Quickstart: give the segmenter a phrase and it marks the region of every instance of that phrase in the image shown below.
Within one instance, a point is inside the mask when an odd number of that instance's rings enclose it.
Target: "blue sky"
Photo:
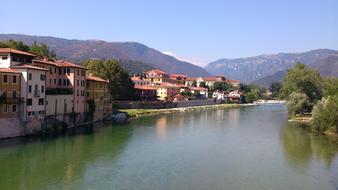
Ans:
[[[35,35],[43,35],[74,39],[97,39],[109,41],[136,41],[163,52],[174,55],[180,59],[187,60],[200,65],[222,58],[235,58],[282,52],[300,52],[320,48],[327,48],[338,49],[338,0],[205,0],[169,0],[165,1],[155,0],[110,0],[93,0],[89,1],[83,0],[32,0],[28,1],[20,0],[11,0],[1,2],[0,17],[2,21],[0,33],[15,33]]]

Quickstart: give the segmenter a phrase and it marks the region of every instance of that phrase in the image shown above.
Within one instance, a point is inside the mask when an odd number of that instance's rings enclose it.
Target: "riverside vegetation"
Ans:
[[[286,99],[286,101],[289,117],[294,121],[307,121],[310,125],[311,130],[321,133],[330,134],[338,134],[338,78],[330,77],[325,79],[321,77],[318,71],[310,69],[306,66],[300,63],[297,63],[294,68],[288,71],[285,78],[285,82],[281,90],[281,97]]]

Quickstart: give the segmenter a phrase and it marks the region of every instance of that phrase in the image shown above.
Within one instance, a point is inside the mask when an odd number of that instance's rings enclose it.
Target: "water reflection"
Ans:
[[[295,168],[306,167],[311,161],[315,159],[319,160],[323,160],[327,168],[329,168],[332,162],[337,155],[338,151],[337,141],[328,137],[321,135],[316,135],[309,132],[305,127],[295,123],[286,122],[286,126],[282,129],[281,138],[285,157],[289,164]]]
[[[72,184],[75,180],[80,178],[85,174],[84,172],[87,163],[94,162],[97,158],[108,157],[112,159],[116,158],[123,149],[130,136],[130,131],[125,128],[112,128],[109,133],[96,133],[96,136],[81,136],[60,138],[48,141],[24,144],[20,146],[1,149],[0,156],[0,182],[2,190],[11,189],[47,189],[46,185],[54,185],[57,187],[66,184]]]

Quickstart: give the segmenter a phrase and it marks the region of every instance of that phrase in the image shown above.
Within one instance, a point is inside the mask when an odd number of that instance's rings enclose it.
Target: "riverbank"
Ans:
[[[120,109],[119,111],[128,113],[129,117],[131,118],[135,118],[153,115],[164,114],[179,112],[191,111],[198,110],[214,109],[221,108],[238,108],[240,107],[253,106],[257,104],[218,104],[216,105],[212,105],[198,106],[179,108],[159,109]]]
[[[314,133],[317,133],[331,137],[336,137],[336,140],[338,140],[338,134],[336,133],[328,132],[318,131],[320,132],[316,131],[315,131],[312,129],[311,128],[312,116],[310,115],[305,115],[301,116],[297,116],[293,117],[287,121],[290,121],[288,122],[298,123],[304,125],[308,128],[309,128],[310,131]]]

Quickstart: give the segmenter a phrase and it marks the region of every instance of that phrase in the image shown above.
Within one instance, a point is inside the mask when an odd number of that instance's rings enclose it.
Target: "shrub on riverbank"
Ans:
[[[318,132],[329,133],[338,133],[338,95],[334,96],[330,96],[326,98],[322,98],[322,100],[318,101],[316,105],[315,105],[313,109],[312,114],[313,120],[312,118],[311,126],[314,130]]]
[[[288,97],[286,103],[288,112],[290,116],[296,116],[294,115],[299,114],[303,115],[303,111],[307,105],[309,99],[307,95],[303,93],[292,92]]]

